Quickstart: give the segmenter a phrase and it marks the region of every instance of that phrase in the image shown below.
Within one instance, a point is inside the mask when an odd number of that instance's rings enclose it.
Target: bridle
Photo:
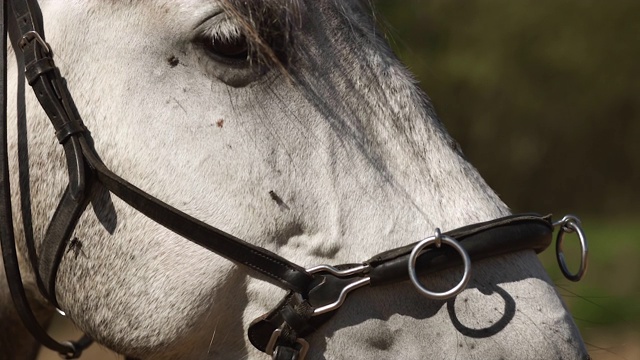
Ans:
[[[248,332],[249,340],[255,347],[277,359],[304,359],[309,345],[304,339],[333,315],[345,300],[349,292],[364,286],[376,286],[410,279],[421,293],[431,299],[447,299],[463,291],[469,281],[471,259],[479,259],[527,249],[542,252],[550,243],[554,226],[559,226],[556,248],[558,261],[564,274],[571,280],[577,281],[585,274],[587,263],[587,243],[578,218],[568,216],[553,224],[550,217],[531,214],[515,215],[463,227],[443,234],[437,228],[435,235],[420,242],[383,252],[361,263],[335,266],[322,265],[306,269],[265,249],[255,246],[213,227],[166,204],[136,187],[109,170],[92,147],[91,137],[80,117],[64,80],[54,63],[52,50],[45,40],[42,24],[42,15],[36,0],[4,1],[2,7],[2,92],[1,101],[2,121],[0,140],[0,237],[7,280],[16,309],[26,327],[40,343],[68,358],[77,358],[92,341],[86,336],[75,342],[59,342],[51,338],[38,323],[28,304],[18,264],[12,219],[7,136],[6,34],[8,30],[17,57],[24,66],[25,77],[52,123],[59,142],[63,147],[68,168],[69,182],[46,231],[42,249],[36,254],[33,236],[26,235],[29,258],[41,292],[56,308],[55,283],[57,269],[74,230],[91,197],[92,189],[99,184],[151,219],[189,240],[246,268],[251,273],[290,292],[275,308],[252,323]],[[418,272],[423,274],[458,265],[465,265],[462,280],[452,289],[443,293],[435,293],[422,286],[417,277]],[[574,275],[567,269],[561,247],[564,233],[578,232],[582,248],[581,269]],[[24,223],[25,233],[31,234],[30,224]]]
[[[265,249],[255,246],[213,227],[170,206],[136,187],[112,172],[105,166],[92,146],[90,134],[81,119],[64,80],[54,63],[52,50],[45,40],[42,24],[42,15],[36,0],[3,1],[2,10],[2,76],[1,98],[2,123],[0,137],[0,236],[7,280],[16,309],[25,326],[40,343],[68,358],[77,358],[92,341],[86,336],[75,342],[59,342],[51,338],[38,323],[28,304],[18,264],[12,219],[7,136],[7,73],[7,28],[17,57],[24,66],[25,77],[52,123],[57,138],[64,150],[68,170],[69,182],[46,231],[42,247],[37,255],[30,224],[24,223],[29,257],[41,293],[56,307],[55,284],[57,270],[73,232],[90,199],[95,186],[100,185],[149,218],[191,241],[246,268],[248,272],[290,292],[273,310],[257,319],[249,326],[248,338],[255,347],[277,359],[304,359],[309,347],[304,339],[335,314],[350,292],[364,286],[377,286],[409,279],[424,296],[438,300],[451,298],[463,290],[469,281],[471,261],[533,248],[538,254],[550,245],[554,227],[559,227],[556,244],[557,258],[563,272],[570,280],[577,281],[584,275],[587,265],[587,245],[585,236],[576,217],[567,216],[554,224],[549,217],[533,214],[515,215],[467,226],[444,233],[437,229],[435,235],[419,242],[383,252],[361,263],[334,266],[322,265],[306,269]],[[422,285],[417,276],[460,265],[464,265],[463,277],[455,287],[444,293],[431,292]],[[567,268],[561,246],[564,233],[578,232],[582,248],[581,269],[573,275]],[[22,212],[31,211],[22,204]]]

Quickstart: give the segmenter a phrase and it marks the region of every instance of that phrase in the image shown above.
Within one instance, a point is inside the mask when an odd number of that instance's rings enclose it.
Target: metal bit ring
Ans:
[[[420,293],[428,298],[436,300],[445,300],[455,296],[465,289],[470,279],[471,269],[471,261],[469,256],[465,249],[454,238],[441,234],[439,229],[436,229],[436,235],[425,239],[416,244],[411,253],[408,264],[408,271],[410,279],[416,288]],[[459,253],[463,260],[464,266],[464,272],[462,278],[458,284],[449,290],[444,292],[434,292],[427,289],[420,283],[416,271],[416,262],[418,257],[424,248],[434,243],[439,248],[441,243],[453,247]]]
[[[567,215],[560,221],[553,225],[560,225],[556,239],[556,257],[561,270],[564,276],[569,280],[575,282],[579,281],[583,277],[586,272],[588,263],[588,245],[585,233],[584,232],[580,225],[580,221],[576,216]],[[562,244],[565,234],[576,232],[580,241],[581,249],[581,257],[579,270],[574,274],[568,269],[563,251],[562,250]]]

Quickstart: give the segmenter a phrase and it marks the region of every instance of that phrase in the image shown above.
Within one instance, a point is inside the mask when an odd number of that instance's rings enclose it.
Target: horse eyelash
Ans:
[[[228,21],[222,21],[222,22],[209,26],[203,28],[197,35],[198,38],[204,39],[208,39],[211,41],[228,41],[238,39],[244,35],[240,28],[236,25]]]
[[[213,18],[203,24],[194,38],[194,42],[201,45],[212,44],[216,41],[229,42],[240,39],[242,36],[246,42],[248,54],[248,60],[256,64],[274,64],[283,71],[286,72],[285,67],[288,60],[288,55],[284,53],[285,49],[273,49],[269,41],[261,38],[257,42],[254,36],[246,34],[242,26],[229,17],[224,17],[223,19],[217,18]]]

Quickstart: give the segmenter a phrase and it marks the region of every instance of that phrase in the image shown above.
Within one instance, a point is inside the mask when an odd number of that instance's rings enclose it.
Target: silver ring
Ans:
[[[556,257],[561,270],[563,274],[568,280],[576,282],[582,278],[586,272],[588,264],[588,245],[585,233],[581,227],[579,219],[572,216],[565,216],[559,225],[560,225],[556,239]],[[564,235],[567,233],[572,233],[576,232],[580,241],[581,249],[581,257],[579,270],[576,274],[571,273],[567,266],[565,257],[562,248],[562,243],[564,239]]]
[[[453,238],[446,235],[442,235],[438,229],[436,229],[436,235],[425,239],[416,244],[411,253],[408,264],[408,271],[410,279],[416,288],[420,293],[428,298],[436,300],[445,300],[455,296],[465,289],[470,279],[471,269],[471,261],[468,254],[458,241]],[[449,290],[444,292],[434,292],[427,289],[420,283],[416,273],[416,261],[422,250],[426,247],[433,244],[445,244],[451,246],[459,253],[463,260],[464,264],[464,272],[462,278],[458,284]]]

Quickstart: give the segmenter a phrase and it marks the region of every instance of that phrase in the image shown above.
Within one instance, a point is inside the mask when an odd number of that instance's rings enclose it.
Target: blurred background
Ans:
[[[579,283],[569,283],[560,273],[552,250],[540,256],[569,306],[594,359],[640,359],[640,212],[640,0],[375,0],[380,20],[394,49],[415,75],[433,102],[442,121],[489,184],[515,212],[555,213],[556,219],[567,212],[581,216],[590,242],[590,261],[587,276]],[[95,348],[83,358],[94,359],[99,351]],[[567,237],[567,247],[578,242],[575,237]],[[575,246],[571,262],[578,264]],[[106,359],[116,359],[110,353]]]
[[[569,283],[560,273],[552,250],[540,256],[568,304],[594,359],[640,359],[640,1],[630,0],[376,0],[378,13],[389,40],[400,57],[416,76],[431,99],[442,121],[487,182],[515,212],[554,213],[556,219],[567,213],[577,213],[582,219],[590,243],[589,272],[580,283]],[[577,237],[567,237],[565,243],[577,244]],[[576,245],[571,261],[577,265]]]

